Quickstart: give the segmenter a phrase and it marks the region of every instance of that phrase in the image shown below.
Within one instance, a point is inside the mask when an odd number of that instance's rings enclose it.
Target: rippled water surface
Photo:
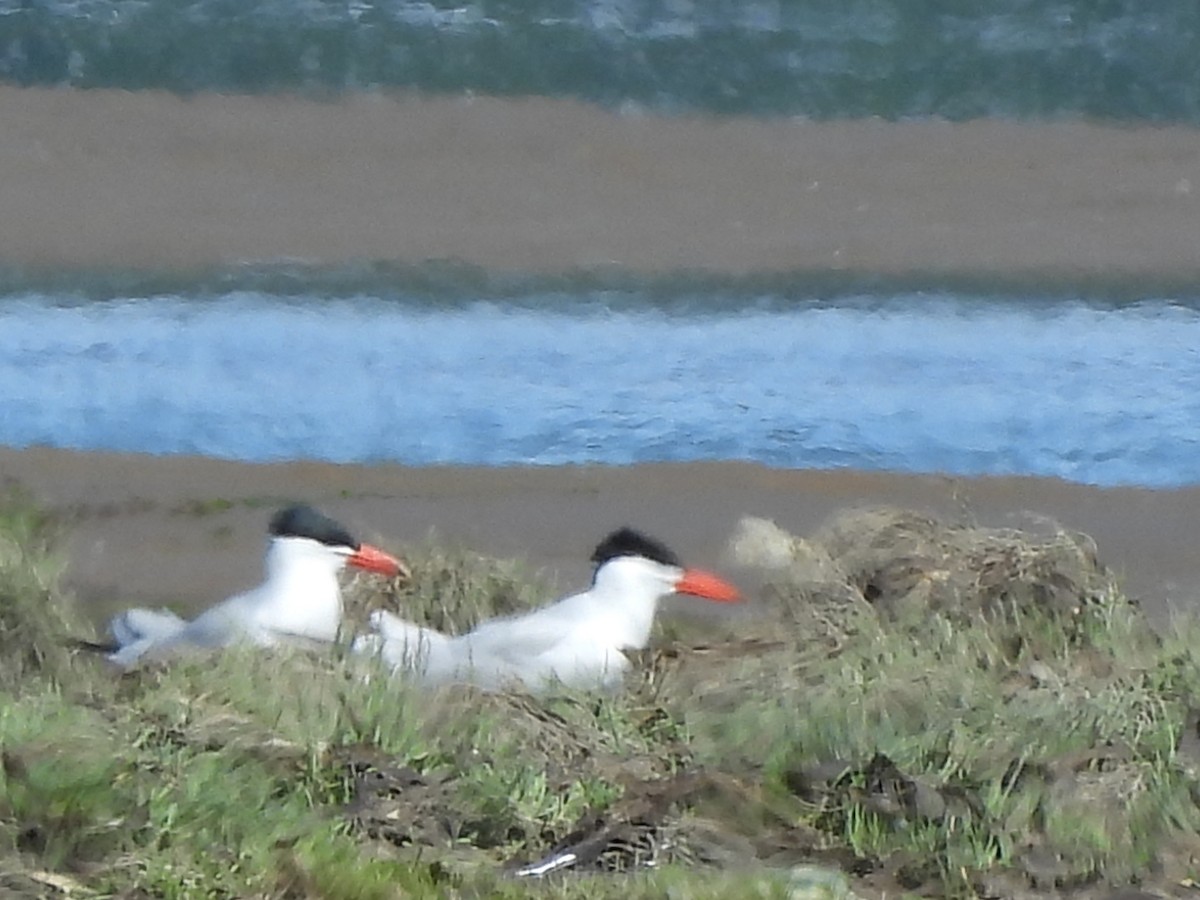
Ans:
[[[1200,5],[1187,2],[989,0],[985,5],[941,0],[666,0],[188,0],[0,0],[0,79],[18,83],[190,91],[329,91],[386,89],[568,97],[658,110],[821,117],[1079,117],[1200,123],[1200,81],[1197,75]]]
[[[746,458],[789,468],[842,466],[927,472],[1044,474],[1103,484],[1173,485],[1200,482],[1200,313],[1169,297],[1116,305],[1009,297],[908,293],[822,297],[677,295],[668,302],[634,292],[539,293],[448,303],[405,294],[322,296],[249,290],[202,290],[93,300],[20,291],[0,298],[0,436],[6,444],[204,454],[247,460],[296,458],[502,465]]]

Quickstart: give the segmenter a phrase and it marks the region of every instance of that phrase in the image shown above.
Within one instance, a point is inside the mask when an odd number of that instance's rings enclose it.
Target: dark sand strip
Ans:
[[[738,272],[793,270],[1063,277],[1145,276],[1177,282],[1200,273],[1196,236],[1200,205],[1200,131],[1182,128],[1115,128],[1076,123],[802,122],[620,116],[567,101],[358,96],[339,102],[205,95],[183,98],[159,93],[0,88],[0,265],[173,268],[292,258],[313,261],[458,259],[497,270],[560,270],[611,265],[653,273],[685,268]]]
[[[586,555],[608,528],[632,523],[666,539],[690,562],[721,566],[724,547],[740,515],[766,516],[795,533],[806,534],[838,510],[854,506],[888,504],[931,511],[975,524],[1046,529],[1042,515],[1097,538],[1102,560],[1122,574],[1128,590],[1160,614],[1171,604],[1192,605],[1200,593],[1200,562],[1193,536],[1200,509],[1200,490],[1101,489],[1035,478],[958,479],[856,472],[781,471],[743,463],[667,464],[623,468],[581,467],[501,469],[361,467],[314,463],[252,465],[196,458],[0,449],[0,478],[26,486],[39,499],[78,517],[70,547],[72,585],[98,617],[127,604],[169,604],[188,611],[253,583],[259,574],[266,521],[275,504],[289,498],[311,501],[344,520],[362,536],[387,541],[420,542],[434,529],[442,539],[498,556],[522,558],[552,570],[565,588],[586,583]]]

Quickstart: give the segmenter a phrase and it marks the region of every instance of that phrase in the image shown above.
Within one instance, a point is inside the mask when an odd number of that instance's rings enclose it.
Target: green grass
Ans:
[[[1185,623],[1165,638],[1150,631],[1112,582],[1071,539],[946,529],[905,517],[842,522],[805,545],[769,580],[766,621],[745,623],[747,635],[765,631],[773,641],[648,653],[648,673],[617,694],[486,695],[461,687],[426,692],[349,659],[237,651],[119,677],[61,640],[86,628],[60,590],[56,524],[26,499],[11,495],[0,506],[0,755],[0,887],[42,897],[50,878],[82,897],[232,898],[557,897],[846,897],[848,891],[969,897],[999,885],[1044,891],[1090,885],[1173,885],[1195,876],[1200,847],[1200,738],[1191,704],[1200,691],[1196,630]],[[552,590],[536,572],[431,544],[404,550],[415,571],[412,584],[382,596],[356,581],[348,591],[358,606],[390,605],[447,630],[541,602]],[[597,859],[579,872],[530,882],[506,875],[511,868],[598,833]]]
[[[72,659],[59,638],[82,623],[71,604],[58,593],[57,585],[67,560],[56,550],[61,526],[55,518],[39,508],[23,493],[12,489],[0,496],[0,659],[0,685],[13,688],[31,678],[65,678],[72,667]]]

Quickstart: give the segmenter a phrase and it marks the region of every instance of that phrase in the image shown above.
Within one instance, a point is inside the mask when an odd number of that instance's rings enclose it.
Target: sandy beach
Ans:
[[[1200,131],[1176,127],[1113,127],[1079,123],[841,121],[829,123],[621,115],[567,101],[540,99],[440,99],[372,94],[324,102],[305,99],[0,87],[0,198],[0,266],[177,268],[287,259],[313,262],[454,259],[504,272],[614,266],[645,273],[698,268],[733,273],[804,270],[973,276],[1151,278],[1177,282],[1200,274],[1194,233],[1200,202]]]

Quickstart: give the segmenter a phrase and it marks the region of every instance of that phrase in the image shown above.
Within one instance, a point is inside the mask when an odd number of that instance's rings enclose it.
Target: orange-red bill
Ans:
[[[410,578],[410,573],[406,565],[395,557],[380,549],[368,544],[363,543],[348,560],[348,564],[360,569],[392,577],[398,575]]]
[[[676,592],[695,596],[719,602],[734,602],[742,599],[739,591],[731,584],[713,573],[696,569],[687,569],[675,586]]]

